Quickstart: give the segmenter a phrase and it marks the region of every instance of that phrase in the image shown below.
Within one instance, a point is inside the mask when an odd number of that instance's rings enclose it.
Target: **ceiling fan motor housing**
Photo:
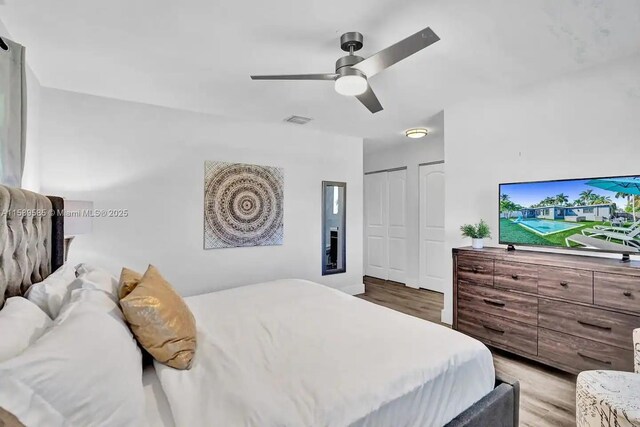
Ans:
[[[363,46],[363,35],[358,32],[347,32],[342,35],[340,39],[341,49],[347,52],[352,52],[360,50]]]
[[[364,60],[365,59],[361,57],[356,55],[347,55],[340,58],[336,61],[335,70],[336,68],[336,74],[340,74],[340,69],[347,69],[352,66]]]

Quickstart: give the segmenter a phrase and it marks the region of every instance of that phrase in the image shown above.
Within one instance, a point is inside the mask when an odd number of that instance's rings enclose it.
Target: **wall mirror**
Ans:
[[[346,183],[342,182],[323,181],[322,188],[322,275],[326,275],[346,272]]]

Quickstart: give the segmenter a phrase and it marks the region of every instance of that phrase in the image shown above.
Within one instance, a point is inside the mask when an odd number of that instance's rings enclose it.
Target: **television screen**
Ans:
[[[619,253],[640,253],[640,176],[617,177],[499,184],[499,235],[501,244],[554,247],[592,250]]]

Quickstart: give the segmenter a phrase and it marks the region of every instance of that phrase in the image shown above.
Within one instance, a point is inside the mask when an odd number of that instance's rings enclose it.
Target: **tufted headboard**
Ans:
[[[64,263],[64,230],[63,199],[59,197],[47,196],[20,189],[0,185],[0,309],[3,305],[5,298],[24,294],[31,285],[41,281]]]

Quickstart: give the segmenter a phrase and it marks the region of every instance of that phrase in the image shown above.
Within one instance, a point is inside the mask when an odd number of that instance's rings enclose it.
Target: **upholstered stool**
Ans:
[[[619,427],[640,426],[640,329],[635,329],[634,334],[635,360],[635,373],[629,372],[607,371],[602,370],[581,372],[578,376],[576,390],[576,422],[578,427]]]

